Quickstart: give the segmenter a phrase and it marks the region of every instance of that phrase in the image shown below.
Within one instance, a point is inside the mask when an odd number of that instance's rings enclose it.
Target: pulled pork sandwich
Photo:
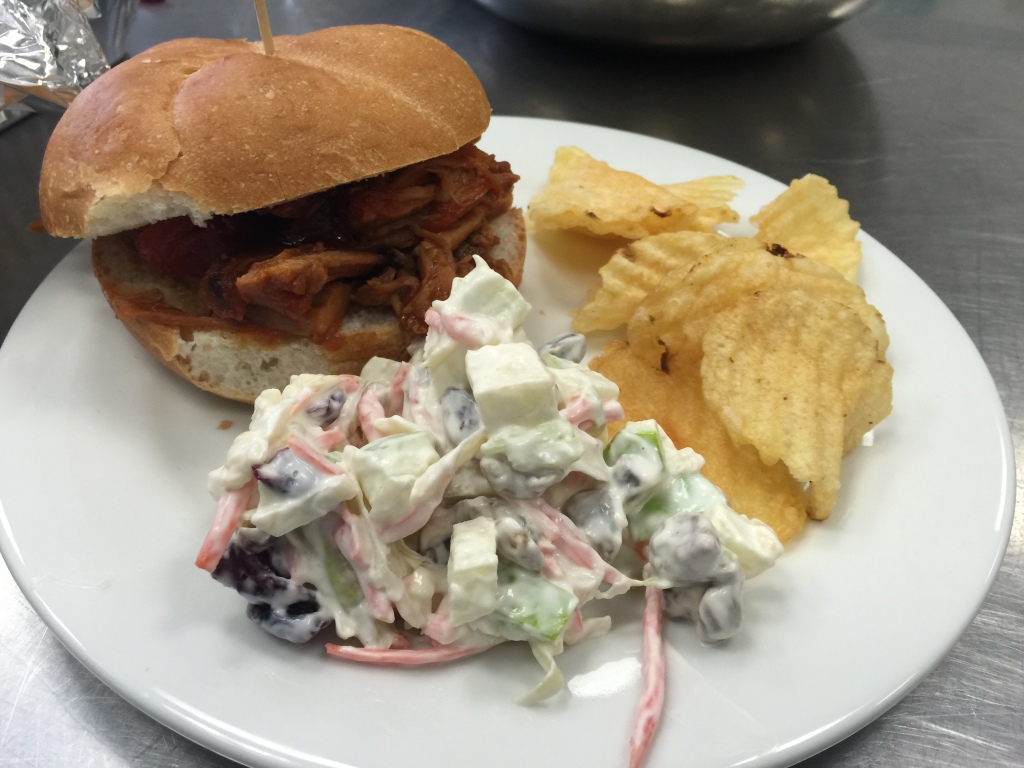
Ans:
[[[161,44],[117,66],[83,91],[57,125],[44,156],[40,192],[43,225],[53,235],[93,239],[93,266],[108,302],[132,335],[164,365],[203,389],[247,403],[266,387],[283,387],[294,372],[356,373],[372,355],[400,358],[411,341],[425,332],[424,314],[434,300],[448,297],[452,279],[473,269],[473,253],[518,286],[522,271],[526,239],[520,210],[511,207],[515,173],[475,144],[489,123],[490,109],[482,87],[466,63],[437,39],[408,28],[353,25],[275,39],[275,56],[265,56],[258,42],[185,38]]]

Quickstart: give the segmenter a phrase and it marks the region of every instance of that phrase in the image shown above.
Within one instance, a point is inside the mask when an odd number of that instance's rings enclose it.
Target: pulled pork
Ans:
[[[141,258],[155,271],[195,286],[212,319],[246,320],[320,341],[337,328],[351,305],[392,307],[404,332],[411,337],[427,332],[423,316],[434,300],[447,298],[453,278],[472,270],[471,253],[481,253],[489,264],[507,277],[507,265],[487,258],[497,238],[479,232],[481,225],[510,210],[515,176],[507,164],[469,144],[454,152],[381,175],[253,212],[214,218],[201,228],[186,218],[171,219],[140,229],[135,240]]]

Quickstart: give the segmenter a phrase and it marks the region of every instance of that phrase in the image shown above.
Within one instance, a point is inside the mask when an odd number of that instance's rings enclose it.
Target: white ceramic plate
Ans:
[[[0,352],[0,489],[3,555],[32,605],[74,654],[121,695],[169,727],[240,762],[261,766],[495,766],[623,766],[639,687],[639,600],[624,600],[616,610],[617,625],[608,637],[569,650],[559,658],[569,689],[545,706],[522,709],[512,699],[539,679],[539,671],[525,647],[501,647],[481,657],[440,668],[408,671],[363,667],[326,659],[321,646],[293,647],[261,632],[244,617],[244,601],[191,565],[213,511],[204,479],[248,420],[248,411],[193,389],[152,361],[114,319],[90,273],[84,245],[62,262],[27,305]],[[748,585],[742,634],[722,647],[700,647],[688,625],[667,628],[669,690],[663,720],[648,766],[789,765],[836,742],[873,719],[911,689],[946,653],[978,610],[1004,551],[1012,516],[1013,465],[1005,416],[988,372],[964,331],[933,293],[882,245],[864,235],[863,286],[888,321],[895,378],[894,414],[876,431],[875,444],[855,452],[845,465],[840,503],[829,522],[808,526],[775,568]],[[601,128],[532,119],[496,118],[482,143],[522,175],[516,199],[522,205],[543,185],[556,147],[573,143],[620,167],[666,182],[731,172],[747,180],[737,207],[747,216],[782,190],[782,185],[727,161],[663,141]],[[523,291],[538,310],[528,328],[538,341],[567,329],[567,314],[594,280],[592,257],[555,255],[532,243]]]

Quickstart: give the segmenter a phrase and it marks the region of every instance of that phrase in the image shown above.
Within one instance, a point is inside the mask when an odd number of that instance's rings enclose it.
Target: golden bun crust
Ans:
[[[266,388],[282,389],[294,373],[359,373],[366,361],[375,356],[399,359],[405,357],[407,344],[391,309],[355,307],[349,311],[330,347],[243,323],[223,322],[220,327],[207,327],[195,321],[204,314],[194,291],[149,270],[138,261],[131,236],[123,234],[97,238],[92,245],[93,270],[114,313],[132,335],[153,357],[179,376],[202,389],[239,402],[250,403]],[[521,280],[526,248],[525,227],[520,209],[514,209],[484,225],[502,239],[488,257],[505,261],[516,284]],[[161,311],[138,312],[139,306],[158,306]]]
[[[490,108],[481,85],[467,64],[447,46],[429,35],[407,28],[377,25],[328,28],[300,36],[275,37],[275,56],[264,56],[261,44],[236,40],[182,39],[162,43],[118,65],[92,83],[73,102],[53,132],[44,157],[40,185],[40,205],[44,226],[53,235],[89,238],[111,234],[175,216],[190,215],[194,221],[266,207],[451,152],[481,136],[490,121]]]

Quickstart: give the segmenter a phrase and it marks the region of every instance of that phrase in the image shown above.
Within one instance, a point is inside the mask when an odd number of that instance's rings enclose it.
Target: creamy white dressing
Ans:
[[[286,448],[279,451],[267,462],[257,469],[259,496],[258,506],[249,514],[249,523],[272,536],[281,536],[296,528],[316,520],[330,512],[359,493],[359,484],[351,473],[332,475],[321,472]]]
[[[548,696],[561,678],[553,659],[565,644],[601,635],[611,626],[608,617],[584,619],[577,609],[594,599],[608,599],[644,583],[665,588],[669,613],[693,620],[703,640],[718,641],[737,631],[742,582],[774,562],[782,548],[769,529],[733,513],[721,492],[699,474],[703,460],[689,449],[678,450],[654,422],[631,423],[609,443],[605,423],[621,416],[616,385],[582,365],[583,337],[567,333],[536,351],[520,328],[530,308],[515,288],[478,259],[476,269],[454,282],[450,299],[435,302],[426,319],[431,330],[405,364],[374,357],[358,376],[297,375],[284,391],[271,390],[258,397],[250,429],[235,439],[223,466],[210,474],[209,489],[216,496],[255,484],[258,489],[214,575],[250,601],[250,617],[281,638],[304,642],[329,622],[338,636],[380,649],[408,641],[411,628],[437,643],[477,648],[505,640],[528,641],[547,673],[531,697]],[[647,542],[648,580],[630,579],[609,565],[623,549]]]
[[[495,522],[488,517],[477,517],[454,525],[452,530],[448,571],[448,590],[450,623],[455,627],[488,615],[494,611],[498,600],[498,564]]]
[[[423,432],[390,435],[369,443],[361,449],[350,445],[346,447],[342,455],[342,462],[351,468],[367,500],[371,515],[378,524],[383,525],[398,521],[406,510],[405,500],[411,496],[415,484],[428,468],[440,459],[429,435]]]

